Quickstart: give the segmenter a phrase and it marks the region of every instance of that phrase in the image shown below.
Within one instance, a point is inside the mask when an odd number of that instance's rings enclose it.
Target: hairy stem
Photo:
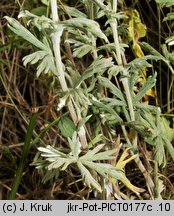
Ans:
[[[122,81],[126,96],[128,106],[130,114],[130,117],[131,121],[135,121],[135,114],[133,106],[132,97],[130,91],[128,80],[128,72],[125,68],[125,70],[123,70],[123,77]],[[117,57],[117,62],[120,66],[124,65],[124,61],[123,61],[125,58],[124,54],[121,54],[120,50],[120,46],[118,33],[117,28],[117,21],[114,17],[111,23],[111,27],[112,29],[115,46],[116,53]],[[149,174],[146,170],[140,159],[139,155],[138,155],[135,160],[136,163],[139,168],[144,176],[145,180],[146,178],[146,183],[150,194],[152,199],[153,199],[154,188],[154,184]],[[138,150],[137,147],[137,133],[135,130],[134,134],[133,141],[132,139],[133,148]],[[113,6],[112,8],[114,13],[118,12],[117,11],[117,0],[113,0]],[[122,127],[125,136],[127,133],[124,127]],[[127,142],[130,143],[129,139],[130,138],[126,137]],[[134,153],[135,152],[131,151],[131,154],[134,155]]]
[[[64,92],[68,91],[68,89],[66,81],[63,67],[61,58],[60,45],[60,41],[63,30],[63,27],[60,25],[58,25],[59,17],[58,18],[57,1],[55,0],[51,0],[51,4],[52,18],[55,23],[57,23],[57,32],[53,34],[52,39],[53,43],[53,47],[55,58],[56,65],[58,76],[62,89]],[[67,103],[68,108],[72,119],[75,125],[77,126],[78,122],[79,124],[80,118],[79,120],[76,114],[75,109],[71,100],[71,98]],[[82,146],[83,149],[87,148],[87,146],[86,133],[84,128],[83,126],[79,129],[78,133]]]
[[[129,109],[131,120],[131,121],[135,121],[135,116],[133,106],[131,94],[129,89],[128,78],[128,72],[125,68],[125,70],[123,70],[123,74],[124,78],[123,77],[122,81],[125,91],[126,96]],[[120,49],[120,45],[118,36],[117,27],[117,22],[116,18],[114,18],[112,23],[111,24],[115,46],[116,53],[117,57],[117,62],[119,66],[123,65],[122,57],[121,54]],[[115,14],[117,11],[117,0],[113,0],[113,10]]]

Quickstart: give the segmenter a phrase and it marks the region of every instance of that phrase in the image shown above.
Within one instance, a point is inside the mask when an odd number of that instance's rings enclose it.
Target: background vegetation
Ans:
[[[75,1],[57,0],[59,20],[53,15],[55,11],[51,6],[52,1],[42,0],[1,0],[0,5],[0,130],[0,199],[8,199],[74,199],[174,199],[174,170],[173,166],[174,154],[173,144],[174,136],[174,68],[173,46],[174,18],[173,3],[169,0],[127,0],[113,1],[83,0]],[[56,22],[60,24],[58,29]]]

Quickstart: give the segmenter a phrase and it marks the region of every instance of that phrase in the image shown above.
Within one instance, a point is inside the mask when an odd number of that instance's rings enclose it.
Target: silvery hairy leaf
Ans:
[[[85,32],[87,33],[89,32],[96,37],[98,37],[104,39],[107,43],[108,39],[107,38],[100,28],[99,24],[93,20],[92,20],[85,18],[74,18],[64,21],[62,21],[61,24],[63,24],[68,31],[69,29],[70,28],[75,29],[73,28],[80,29],[80,30]]]
[[[48,52],[49,52],[49,48],[35,37],[33,34],[20,24],[16,19],[5,16],[5,17],[8,22],[8,27],[16,34],[29,42],[38,48],[42,50],[44,50]]]
[[[156,78],[157,74],[156,73],[152,76],[149,76],[146,81],[145,83],[140,89],[134,99],[134,101],[135,103],[139,101],[144,97],[148,90],[152,89],[153,85],[154,86],[156,82]]]

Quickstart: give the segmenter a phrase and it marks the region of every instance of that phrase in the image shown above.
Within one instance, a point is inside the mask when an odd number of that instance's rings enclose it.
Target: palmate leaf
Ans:
[[[150,136],[150,140],[153,139],[152,136],[153,135],[151,129],[150,131],[149,127],[146,126],[146,123],[145,126],[142,122],[136,121],[132,121],[134,122],[129,121],[131,122],[125,122],[121,124],[127,126],[128,126],[128,127],[133,129],[139,133],[142,137],[146,137],[146,138]]]
[[[100,189],[101,187],[91,175],[87,169],[86,166],[92,170],[94,170],[98,173],[102,175],[104,178],[108,178],[108,176],[107,172],[112,168],[113,168],[110,164],[100,163],[93,162],[93,161],[102,160],[111,160],[115,158],[112,156],[116,151],[116,149],[104,151],[105,152],[97,153],[105,146],[102,144],[100,145],[99,145],[92,150],[89,150],[85,155],[80,157],[77,164],[81,171],[82,175],[88,186],[92,185],[93,186],[98,190],[101,191]]]
[[[93,170],[94,170],[101,175],[107,179],[108,179],[109,176],[112,177],[114,182],[117,180],[119,180],[127,187],[131,190],[136,193],[144,192],[144,189],[143,189],[136,187],[133,185],[131,183],[127,177],[126,177],[124,172],[120,167],[120,165],[122,169],[126,164],[127,163],[132,160],[136,157],[136,155],[124,161],[119,160],[118,164],[114,168],[111,164],[101,163],[94,163],[90,161],[87,160],[83,161],[83,164]],[[122,158],[123,160],[123,157]]]
[[[137,103],[136,106],[139,110],[140,108],[140,112],[139,112],[143,120],[144,119],[152,129],[155,129],[157,125],[156,124],[157,120],[159,123],[160,118],[160,114],[161,112],[160,108],[152,106],[152,105],[145,104],[139,103]],[[147,126],[146,123],[145,125]]]
[[[112,126],[111,127],[113,126],[114,127],[121,124],[120,123],[118,120],[119,119],[116,119],[114,115],[107,113],[102,114],[100,115],[101,119],[101,123],[104,125],[107,125],[108,127]],[[112,132],[113,133],[115,133],[114,129]]]
[[[39,160],[34,162],[33,165],[36,165],[36,168],[45,168],[49,170],[56,169],[61,170],[65,170],[71,164],[76,164],[87,186],[91,187],[91,186],[101,192],[101,187],[95,178],[91,174],[90,170],[94,171],[102,176],[107,180],[109,176],[115,179],[115,180],[119,180],[123,182],[126,186],[134,192],[137,193],[139,192],[137,188],[131,184],[129,180],[127,179],[123,170],[119,168],[115,167],[110,164],[100,162],[103,160],[110,160],[114,159],[113,154],[117,151],[116,149],[103,151],[104,152],[99,152],[104,146],[103,144],[99,145],[92,150],[88,150],[86,154],[80,157],[81,148],[80,150],[81,145],[78,137],[77,136],[77,132],[74,132],[72,139],[68,138],[71,150],[69,154],[65,154],[58,149],[48,146],[45,148],[42,147],[38,148],[41,153],[41,157],[45,157],[47,162],[46,164],[44,160]],[[129,161],[127,160],[124,165]]]

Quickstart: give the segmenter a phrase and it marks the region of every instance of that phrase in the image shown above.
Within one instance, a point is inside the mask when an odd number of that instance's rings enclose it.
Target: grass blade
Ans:
[[[13,183],[11,192],[10,193],[8,199],[11,199],[9,200],[15,199],[16,194],[18,190],[21,180],[24,167],[29,151],[30,147],[30,143],[32,136],[36,121],[37,116],[36,114],[32,116],[30,120],[26,136],[25,135],[25,140],[23,148],[22,154],[19,165],[15,178]]]

